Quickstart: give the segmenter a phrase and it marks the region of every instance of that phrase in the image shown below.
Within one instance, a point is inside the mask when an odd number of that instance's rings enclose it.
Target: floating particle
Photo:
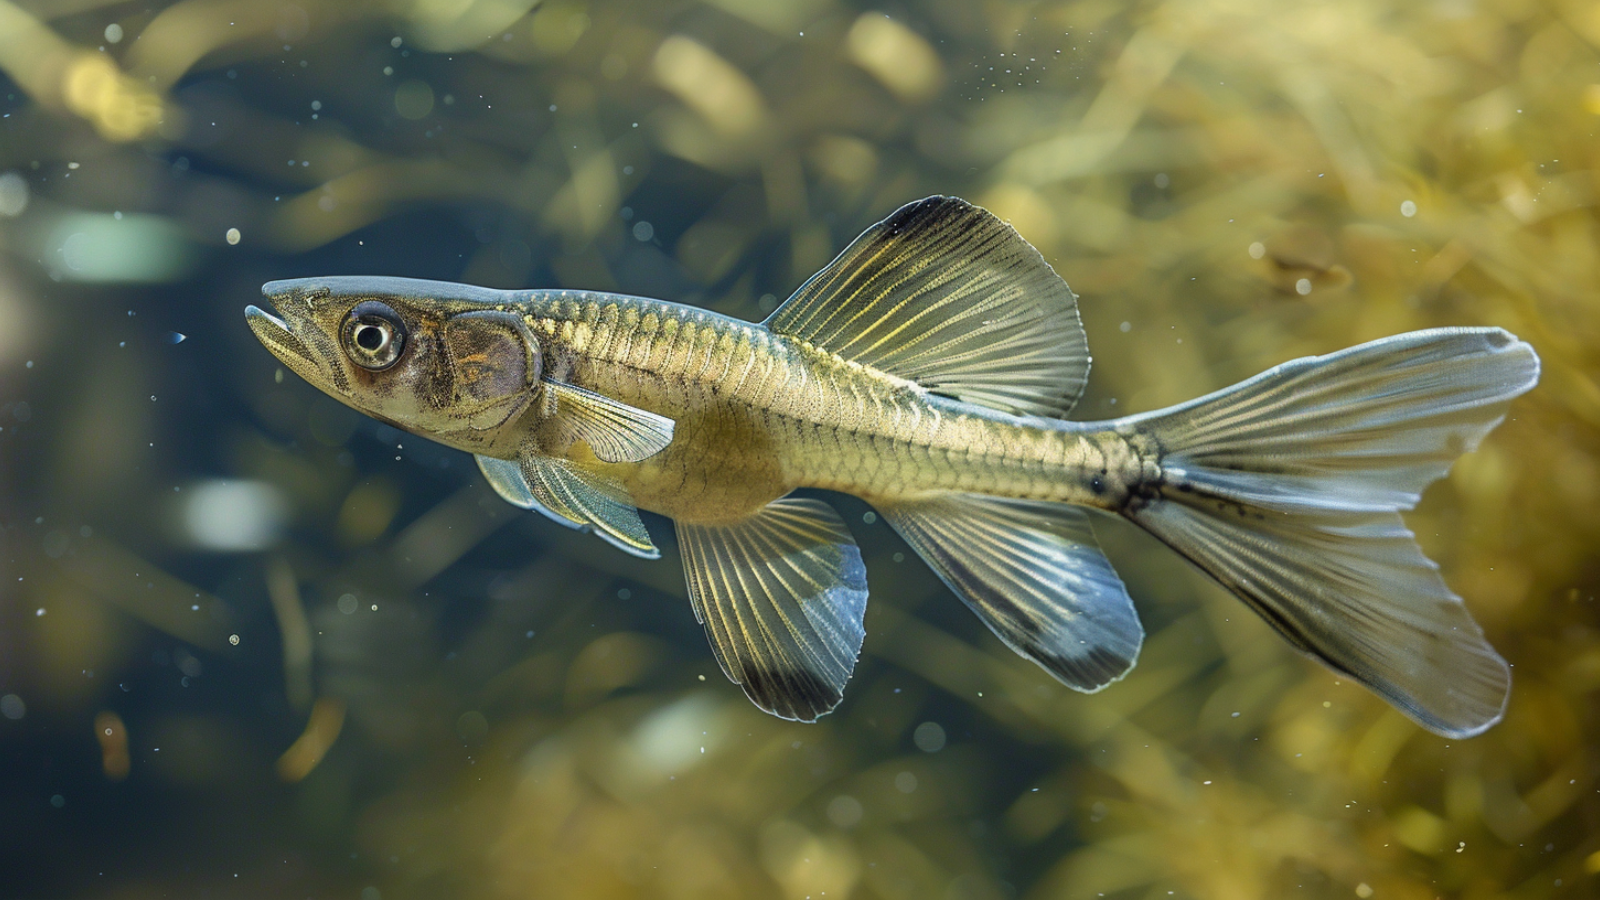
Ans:
[[[913,741],[919,750],[928,753],[935,753],[943,749],[946,743],[946,732],[937,722],[927,721],[918,725],[913,734]]]

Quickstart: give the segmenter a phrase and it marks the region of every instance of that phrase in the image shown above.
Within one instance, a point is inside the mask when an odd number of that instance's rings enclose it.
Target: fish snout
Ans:
[[[271,303],[270,309],[248,304],[245,310],[247,323],[258,340],[282,361],[298,368],[315,362],[302,333],[311,321],[311,309],[308,299],[312,292],[299,282],[279,281],[263,285],[263,294]]]
[[[281,313],[290,313],[289,307],[300,306],[310,306],[314,301],[330,296],[332,292],[322,279],[310,278],[301,278],[270,281],[262,286],[263,297],[270,301]]]
[[[316,279],[304,278],[272,281],[263,285],[262,294],[266,302],[262,306],[248,305],[246,311],[246,319],[259,339],[266,341],[268,336],[281,340],[283,335],[300,336],[306,329],[315,327],[314,316],[316,301],[328,297],[331,291]]]

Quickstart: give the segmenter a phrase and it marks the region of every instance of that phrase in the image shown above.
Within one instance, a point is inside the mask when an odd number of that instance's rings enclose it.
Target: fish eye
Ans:
[[[369,371],[381,371],[395,364],[404,350],[406,339],[406,329],[398,314],[387,305],[377,301],[364,301],[356,306],[346,319],[343,330],[344,350],[353,362]]]

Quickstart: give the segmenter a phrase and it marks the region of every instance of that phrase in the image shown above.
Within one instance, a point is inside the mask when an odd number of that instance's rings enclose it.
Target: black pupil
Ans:
[[[374,351],[380,348],[385,342],[385,337],[380,327],[371,325],[361,325],[356,329],[355,340],[358,346],[369,351]]]

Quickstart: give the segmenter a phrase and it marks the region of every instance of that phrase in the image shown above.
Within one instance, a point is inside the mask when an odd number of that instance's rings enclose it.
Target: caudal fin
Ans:
[[[1299,649],[1361,682],[1429,730],[1451,737],[1475,736],[1501,719],[1509,691],[1509,669],[1401,521],[1399,511],[1414,507],[1424,486],[1445,474],[1456,457],[1471,450],[1502,420],[1508,401],[1534,387],[1539,377],[1539,360],[1532,347],[1499,328],[1455,328],[1400,334],[1325,356],[1293,360],[1225,390],[1176,407],[1117,421],[1120,431],[1154,438],[1161,454],[1162,479],[1129,504],[1124,515],[1176,549],[1244,600]]]

